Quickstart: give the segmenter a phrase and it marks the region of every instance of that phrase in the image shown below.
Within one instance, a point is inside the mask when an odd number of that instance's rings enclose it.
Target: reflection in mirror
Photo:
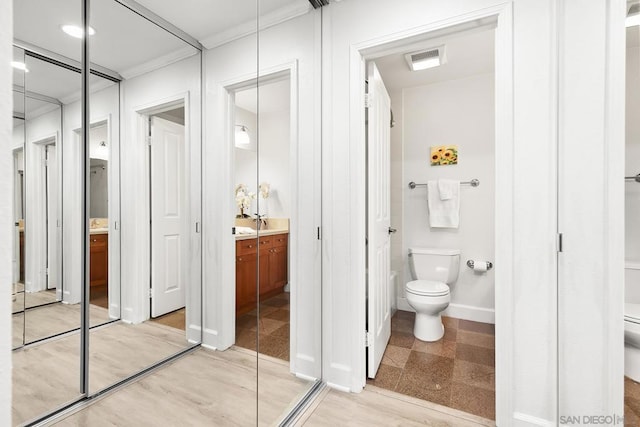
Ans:
[[[89,349],[89,394],[95,393],[187,349],[201,340],[201,295],[199,249],[200,234],[193,233],[199,212],[200,86],[200,51],[117,1],[90,1],[90,25],[96,32],[89,37],[91,62],[120,76],[121,83],[93,88],[89,97],[91,122],[90,141],[89,202],[90,259],[88,267],[90,275],[90,326],[111,323],[90,330]]]
[[[640,322],[640,123],[638,119],[640,112],[640,2],[628,2],[628,12],[626,34],[626,121],[625,144],[625,272],[625,309],[624,313],[625,325],[625,402],[633,400],[640,392],[640,350],[637,345],[638,337],[634,324]],[[640,418],[640,408],[633,405],[625,405],[624,412],[625,423],[637,423]]]
[[[279,25],[261,30],[258,51],[261,71],[258,79],[256,113],[258,137],[257,144],[258,177],[255,215],[259,224],[258,238],[259,254],[258,302],[257,307],[259,337],[258,346],[258,413],[260,425],[271,425],[281,422],[286,415],[317,383],[321,376],[320,335],[321,265],[319,232],[321,208],[319,122],[317,111],[322,111],[319,94],[322,68],[318,49],[321,39],[321,8]],[[268,21],[269,15],[261,13],[258,21]],[[292,0],[290,6],[301,6],[303,2]]]
[[[14,274],[18,277],[19,289],[24,288],[24,329],[19,330],[14,317],[14,346],[18,335],[23,337],[19,342],[25,346],[14,351],[12,359],[13,384],[12,389],[13,424],[25,423],[80,397],[80,297],[71,293],[73,283],[79,280],[69,268],[70,257],[78,259],[79,254],[66,252],[65,244],[73,241],[66,215],[79,207],[71,203],[76,196],[64,186],[79,177],[68,177],[74,170],[74,160],[68,156],[72,138],[72,126],[79,126],[81,83],[79,70],[72,58],[80,58],[80,44],[78,39],[71,39],[61,31],[60,25],[80,21],[80,0],[67,0],[53,3],[36,0],[14,1],[14,45],[24,50],[21,82],[14,85],[14,104],[23,106],[22,124],[15,123],[14,148],[23,147],[14,151],[14,210],[18,224],[17,253]],[[17,135],[22,135],[19,144]]]
[[[12,285],[12,349],[22,346],[24,342],[24,309],[25,257],[24,253],[25,241],[24,214],[25,210],[24,175],[25,170],[24,165],[25,111],[24,83],[25,67],[24,50],[14,46],[13,53],[13,83],[14,87],[13,96],[13,134],[12,138],[13,170],[13,201],[12,199],[14,225],[12,262],[13,260]]]
[[[63,299],[62,266],[62,186],[63,164],[61,155],[63,145],[62,124],[62,114],[63,102],[59,99],[79,93],[79,74],[73,71],[33,57],[27,54],[25,62],[29,72],[26,78],[27,89],[26,98],[26,133],[25,156],[26,171],[25,188],[26,259],[25,278],[25,344],[77,329],[80,325],[80,305]]]

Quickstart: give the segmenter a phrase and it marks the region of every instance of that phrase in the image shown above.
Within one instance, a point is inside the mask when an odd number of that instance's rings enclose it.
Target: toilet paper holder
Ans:
[[[474,260],[467,260],[467,262],[466,263],[469,268],[473,269],[474,267]],[[487,262],[487,270],[489,270],[493,268],[493,263],[488,261]]]

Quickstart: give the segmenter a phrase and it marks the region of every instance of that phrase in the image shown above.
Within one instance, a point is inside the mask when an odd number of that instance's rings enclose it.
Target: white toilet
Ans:
[[[414,336],[419,340],[431,342],[440,340],[444,334],[444,328],[440,313],[448,307],[450,300],[450,292],[449,285],[454,284],[458,277],[460,262],[460,249],[409,248],[409,263],[413,280],[404,285],[408,303],[416,312],[414,328]]]

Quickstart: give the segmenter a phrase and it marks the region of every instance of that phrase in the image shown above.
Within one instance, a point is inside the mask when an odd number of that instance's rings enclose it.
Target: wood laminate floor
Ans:
[[[58,426],[213,426],[275,425],[307,390],[310,384],[294,377],[288,371],[287,363],[262,355],[260,362],[259,420],[256,424],[256,386],[255,355],[240,349],[235,349],[219,352],[201,349],[100,400],[88,407],[58,422]],[[492,421],[369,385],[362,393],[348,393],[325,389],[294,425],[327,427],[342,426],[457,426],[463,427],[494,426]]]
[[[374,426],[416,426],[461,427],[494,426],[493,422],[479,417],[418,399],[392,392],[373,386],[369,386],[360,393],[347,393],[326,389],[295,425],[312,427],[355,426],[369,427]]]
[[[80,336],[77,332],[60,338],[26,347],[13,352],[13,394],[12,407],[14,424],[22,423],[72,400],[79,396],[80,372]],[[135,373],[148,366],[174,354],[189,346],[182,331],[149,322],[133,325],[117,322],[98,328],[92,329],[90,333],[89,388],[92,393],[100,390]]]
[[[292,375],[287,363],[267,356],[261,356],[259,362],[260,369],[259,382],[257,377],[255,352],[234,347],[225,351],[200,349],[179,359],[130,385],[107,396],[81,411],[71,415],[54,425],[63,426],[230,426],[275,425],[307,391],[311,384]],[[256,414],[256,388],[259,401],[259,420]]]
[[[177,329],[186,330],[186,318],[185,320],[186,313],[185,308],[183,308],[164,315],[150,320],[157,323]]]
[[[32,308],[22,313],[13,314],[12,319],[12,334],[13,348],[21,346],[23,342],[23,333],[25,343],[30,343],[35,341],[79,328],[81,321],[80,304],[73,304],[56,303]],[[106,309],[90,304],[90,325],[95,326],[103,324],[110,320],[108,312]]]

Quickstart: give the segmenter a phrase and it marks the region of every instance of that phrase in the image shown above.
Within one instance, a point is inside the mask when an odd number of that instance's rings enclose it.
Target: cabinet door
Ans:
[[[272,289],[282,288],[288,283],[288,253],[287,246],[279,246],[271,249],[270,260],[270,282]]]
[[[256,270],[257,262],[257,253],[247,254],[236,256],[236,315],[241,315],[254,309],[257,301],[256,290],[256,284],[257,274]]]
[[[270,281],[271,259],[270,257],[272,249],[270,248],[262,248],[261,246],[259,263],[260,265],[260,295],[262,296],[266,293],[270,292],[273,288]]]
[[[105,285],[107,284],[108,270],[108,243],[106,235],[92,235],[90,238],[90,286],[96,286]]]

